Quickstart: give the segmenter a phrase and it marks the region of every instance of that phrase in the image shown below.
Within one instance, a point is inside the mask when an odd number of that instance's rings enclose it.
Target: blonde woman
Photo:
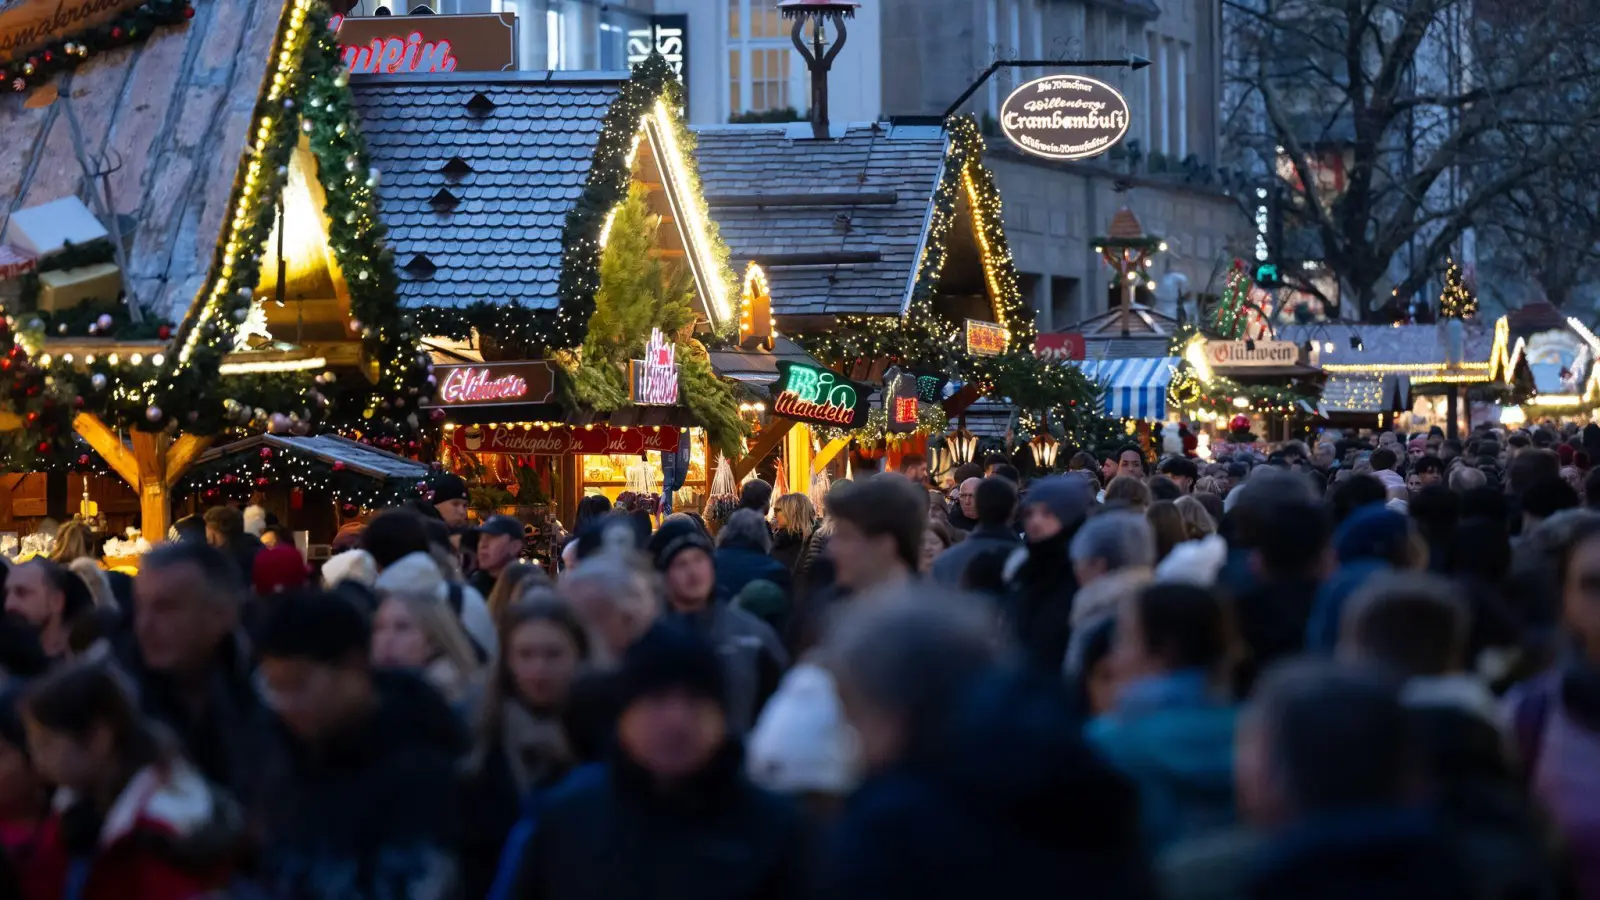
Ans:
[[[506,566],[497,579],[486,600],[489,612],[498,630],[502,624],[506,611],[515,601],[533,587],[549,588],[552,584],[543,569],[531,564],[515,562]]]
[[[479,685],[480,668],[474,647],[448,603],[448,586],[434,565],[407,564],[408,556],[384,571],[375,587],[381,601],[373,621],[372,654],[374,666],[415,669],[457,709],[466,709]],[[396,571],[405,572],[406,578],[391,577]],[[422,558],[421,562],[427,562],[425,554],[411,554]]]
[[[66,566],[76,560],[82,559],[97,560],[99,555],[95,550],[96,543],[87,524],[81,520],[75,519],[61,526],[57,532],[53,546],[48,558],[52,561]]]
[[[802,493],[789,493],[778,498],[774,505],[774,523],[772,544],[770,555],[793,574],[816,525],[815,510],[808,496]]]
[[[1216,533],[1217,524],[1203,503],[1192,496],[1187,495],[1176,500],[1176,506],[1185,525],[1187,540],[1198,540]]]

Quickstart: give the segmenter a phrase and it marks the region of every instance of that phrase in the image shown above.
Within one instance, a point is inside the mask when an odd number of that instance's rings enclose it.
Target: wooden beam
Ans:
[[[165,484],[168,488],[175,486],[197,460],[213,443],[214,437],[205,437],[189,434],[181,434],[168,449],[166,455],[164,475]]]
[[[22,428],[22,419],[18,416],[12,413],[4,412],[0,412],[0,431],[4,431],[17,430]]]
[[[811,471],[813,477],[820,472],[842,451],[848,446],[850,439],[846,437],[832,440],[813,456]]]
[[[79,413],[73,420],[74,430],[89,444],[126,483],[137,490],[140,483],[138,467],[133,453],[121,439],[96,416],[86,413]]]
[[[774,418],[762,432],[745,457],[733,464],[733,474],[736,483],[741,482],[748,473],[764,458],[779,445],[795,423],[793,420]]]
[[[165,433],[134,430],[131,435],[134,456],[139,478],[137,485],[141,510],[141,529],[147,540],[158,541],[165,540],[171,520],[170,496],[166,479],[168,454],[170,439]]]

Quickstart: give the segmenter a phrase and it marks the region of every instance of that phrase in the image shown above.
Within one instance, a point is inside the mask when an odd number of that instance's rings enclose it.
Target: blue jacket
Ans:
[[[758,580],[769,581],[781,589],[786,599],[793,603],[793,578],[790,570],[779,561],[755,548],[738,545],[725,545],[716,549],[714,556],[716,575],[715,599],[722,603],[730,603],[748,583]]]
[[[1344,563],[1318,590],[1310,619],[1307,624],[1306,647],[1309,651],[1330,653],[1336,648],[1341,628],[1344,609],[1349,600],[1373,576],[1391,568],[1387,563],[1368,558]]]
[[[1127,687],[1114,711],[1088,724],[1087,735],[1111,763],[1131,777],[1138,786],[1143,830],[1149,850],[1155,854],[1182,839],[1232,826],[1236,819],[1233,768],[1233,752],[1236,709],[1213,698],[1204,672],[1185,671],[1143,680]]]

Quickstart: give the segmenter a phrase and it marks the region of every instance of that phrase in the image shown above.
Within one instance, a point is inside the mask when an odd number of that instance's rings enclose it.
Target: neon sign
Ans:
[[[645,360],[630,360],[630,394],[634,404],[666,406],[677,405],[679,397],[679,375],[675,360],[675,346],[667,341],[659,329],[654,329],[645,350]]]
[[[967,354],[978,356],[996,356],[1004,353],[1009,342],[1009,331],[999,324],[970,319],[965,319],[965,339]]]
[[[441,74],[459,71],[503,71],[515,68],[515,17],[511,12],[486,15],[363,16],[350,18],[334,15],[329,23],[336,36],[340,59],[351,74]]]
[[[512,363],[480,363],[434,367],[434,378],[438,387],[431,406],[463,406],[517,403],[546,403],[554,399],[554,374],[548,361]]]
[[[773,413],[795,420],[851,429],[860,427],[867,419],[870,390],[826,369],[781,359],[778,363],[780,377],[773,389],[774,396]]]
[[[887,415],[887,432],[894,434],[914,433],[919,424],[919,398],[918,379],[913,375],[904,373],[897,367],[891,367],[885,374],[884,404]]]

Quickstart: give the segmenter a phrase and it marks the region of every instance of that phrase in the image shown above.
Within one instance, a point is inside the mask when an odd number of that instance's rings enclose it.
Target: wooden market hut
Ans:
[[[696,334],[737,335],[732,347],[709,355],[712,371],[735,382],[757,373],[770,382],[778,357],[804,353],[772,336],[765,286],[737,280],[707,213],[670,71],[657,56],[630,73],[533,72],[355,76],[352,85],[375,162],[386,174],[379,189],[380,213],[395,251],[401,305],[416,316],[439,371],[510,372],[541,388],[514,402],[463,402],[437,393],[432,402],[449,431],[470,426],[487,435],[475,448],[501,444],[496,430],[536,428],[550,438],[517,458],[555,457],[547,483],[557,486],[559,515],[568,522],[589,481],[585,460],[599,455],[572,430],[615,432],[646,428],[659,435],[702,425],[683,403],[647,404],[634,397],[618,408],[594,409],[561,392],[568,351],[582,342],[601,285],[600,264],[613,219],[631,192],[643,191],[654,223],[651,256],[682,263],[690,275]],[[702,443],[694,458],[713,459]],[[709,481],[709,466],[702,463],[697,477]],[[672,336],[683,353],[688,335]],[[613,494],[621,485],[607,481],[602,486]],[[447,438],[445,449],[462,449]]]
[[[707,203],[735,267],[758,275],[769,285],[777,331],[795,336],[820,356],[826,348],[808,343],[848,329],[890,331],[919,316],[936,321],[958,340],[969,327],[997,341],[977,352],[1032,351],[1033,315],[1022,297],[1000,219],[998,195],[982,162],[982,138],[968,119],[896,117],[869,123],[833,124],[819,141],[815,123],[709,126],[696,129],[696,154]],[[791,490],[804,490],[811,473],[820,470],[848,444],[848,437],[826,442],[812,459],[810,437],[789,440]],[[842,374],[870,384],[881,380],[890,360],[876,355]],[[805,434],[806,427],[785,421],[770,429],[771,444],[752,448],[752,455],[772,450],[790,427]],[[943,406],[952,415],[962,414],[979,396],[971,387]]]
[[[0,258],[0,302],[19,328],[0,333],[8,391],[0,391],[0,427],[36,466],[80,459],[75,434],[127,485],[102,502],[136,503],[147,536],[164,538],[171,515],[171,488],[223,430],[264,431],[270,422],[302,431],[333,407],[334,381],[384,385],[388,417],[404,421],[415,406],[404,390],[425,380],[426,368],[394,308],[381,248],[371,228],[368,174],[324,9],[307,0],[150,0],[110,5],[80,33],[56,32],[0,61],[0,134]],[[346,212],[331,223],[324,206]],[[58,506],[52,486],[45,507]],[[22,471],[24,481],[48,476]]]

